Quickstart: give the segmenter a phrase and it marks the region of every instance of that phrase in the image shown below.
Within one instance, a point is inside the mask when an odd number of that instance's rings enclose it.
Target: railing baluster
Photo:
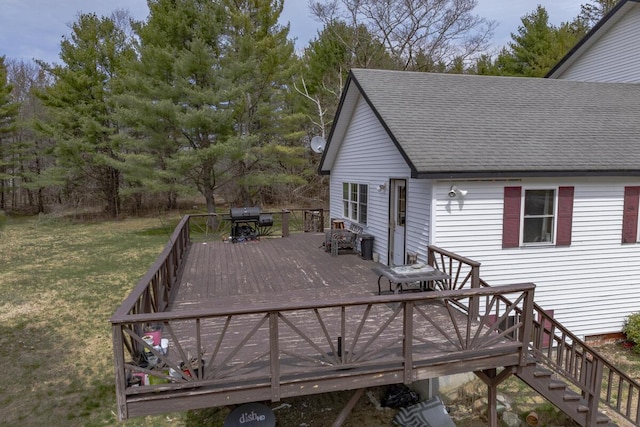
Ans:
[[[203,379],[204,366],[200,366],[203,359],[202,349],[201,330],[201,319],[196,317],[196,333],[195,331],[196,337],[196,358],[199,367],[198,372],[198,379]]]
[[[634,414],[630,414],[628,418],[633,422],[637,424],[638,423],[640,422],[640,390],[636,389],[636,396],[637,394],[635,412]]]
[[[341,310],[341,323],[340,330],[341,328],[340,336],[337,338],[340,340],[344,343],[346,340],[346,307],[342,305]],[[345,352],[343,351],[339,351],[341,350],[340,348],[338,352],[342,364],[346,363],[346,359]]]
[[[631,414],[631,408],[633,400],[633,388],[631,387],[631,383],[627,383],[628,390],[627,391],[627,404],[625,412],[628,418]]]
[[[622,392],[623,388],[623,381],[621,377],[619,377],[618,382],[618,388],[617,392],[618,394],[617,399],[617,403],[616,408],[617,406],[618,411],[620,411],[622,407],[623,396]]]
[[[357,329],[354,336],[351,341],[349,352],[349,360],[352,356],[354,354],[355,348],[357,344],[361,334],[363,328],[371,310],[372,306],[370,303],[366,308],[362,316]]]

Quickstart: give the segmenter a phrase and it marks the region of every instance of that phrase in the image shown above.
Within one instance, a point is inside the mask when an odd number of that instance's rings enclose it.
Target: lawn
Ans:
[[[39,426],[43,425],[92,426],[117,424],[110,324],[109,317],[161,252],[178,218],[146,218],[118,221],[73,223],[67,219],[45,217],[23,219],[8,219],[0,234],[0,363],[3,368],[0,374],[0,425]],[[122,424],[128,426],[156,426],[181,424],[183,414],[169,414],[163,416],[134,419]]]

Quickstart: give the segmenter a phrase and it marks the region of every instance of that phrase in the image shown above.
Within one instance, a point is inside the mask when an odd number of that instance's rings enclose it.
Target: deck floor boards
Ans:
[[[283,294],[287,301],[314,297],[375,294],[377,290],[377,276],[371,270],[376,264],[372,261],[363,260],[356,254],[343,254],[333,257],[321,247],[324,237],[321,233],[303,233],[284,238],[263,238],[258,241],[235,243],[212,242],[194,243],[189,251],[177,296],[170,307],[171,311],[180,311],[185,306],[191,309],[199,305],[209,307],[230,297],[246,296],[252,302],[283,302]]]
[[[322,249],[323,233],[303,233],[284,238],[264,238],[258,241],[235,243],[212,242],[194,243],[188,254],[178,293],[169,310],[176,312],[216,307],[241,308],[263,304],[335,300],[345,297],[377,294],[377,276],[371,269],[378,264],[363,259],[356,254],[344,254],[333,256]],[[286,315],[317,344],[329,345],[313,310],[290,311]],[[373,306],[364,324],[360,343],[366,342],[393,313],[393,304]],[[424,320],[421,325],[416,323],[416,331],[429,349],[436,354],[449,351],[447,339]],[[245,330],[254,326],[261,315],[251,315],[233,323],[226,337],[225,349],[232,349],[245,335]],[[455,336],[450,313],[439,303],[429,303],[428,312],[432,320]],[[402,315],[395,318],[377,341],[377,346],[397,341],[402,332]],[[280,334],[287,338],[282,348],[289,350],[310,347],[291,327],[282,325]],[[203,335],[210,343],[223,331],[224,318],[210,319],[202,324]],[[347,335],[352,337],[363,318],[364,307],[347,310]],[[322,319],[330,330],[340,330],[340,309],[321,309]],[[262,351],[260,339],[264,341],[264,349],[268,349],[268,321],[248,346],[255,351],[249,353],[254,356]],[[176,331],[188,342],[195,333],[185,325],[185,329]],[[466,318],[459,312],[460,325],[464,324]]]

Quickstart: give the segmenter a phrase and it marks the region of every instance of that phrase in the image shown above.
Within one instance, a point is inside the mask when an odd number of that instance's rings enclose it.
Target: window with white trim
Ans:
[[[572,226],[574,195],[574,186],[561,186],[551,189],[544,189],[538,188],[524,189],[519,186],[504,186],[504,202],[502,248],[515,248],[523,245],[570,246],[572,239]]]
[[[522,244],[541,243],[553,243],[554,230],[555,224],[555,189],[525,189],[524,194],[522,232]]]
[[[368,184],[350,183],[343,183],[343,215],[344,217],[361,224],[366,224],[367,218],[368,190]]]

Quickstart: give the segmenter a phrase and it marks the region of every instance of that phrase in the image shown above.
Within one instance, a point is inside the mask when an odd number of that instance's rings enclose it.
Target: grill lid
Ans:
[[[232,219],[259,219],[260,215],[261,209],[260,207],[243,207],[239,208],[230,208],[230,215]]]

